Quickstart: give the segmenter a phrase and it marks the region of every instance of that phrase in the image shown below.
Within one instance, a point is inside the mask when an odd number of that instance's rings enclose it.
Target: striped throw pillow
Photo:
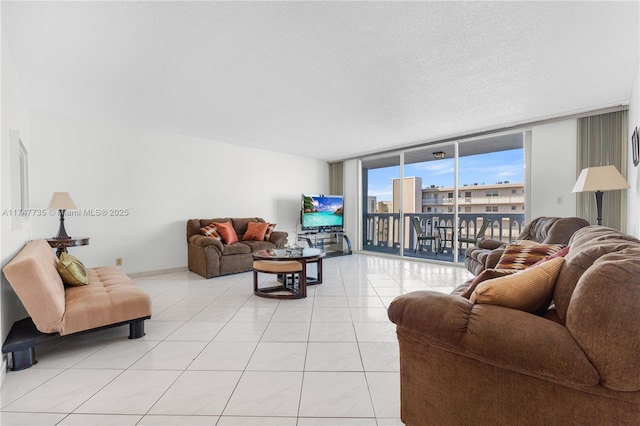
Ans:
[[[218,232],[217,228],[214,224],[210,224],[200,229],[201,233],[205,236],[212,237],[220,241],[222,241],[222,237],[221,236]]]
[[[269,241],[270,237],[276,226],[276,224],[269,223],[267,229],[265,233],[264,238],[265,241]]]
[[[520,270],[528,268],[541,260],[559,251],[566,246],[562,244],[546,244],[524,245],[512,244],[514,245],[507,245],[495,269],[513,269]]]

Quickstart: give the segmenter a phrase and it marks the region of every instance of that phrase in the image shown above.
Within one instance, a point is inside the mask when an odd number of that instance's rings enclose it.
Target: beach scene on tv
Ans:
[[[343,227],[343,196],[313,196],[303,195],[303,214],[302,223],[304,228],[318,228]]]

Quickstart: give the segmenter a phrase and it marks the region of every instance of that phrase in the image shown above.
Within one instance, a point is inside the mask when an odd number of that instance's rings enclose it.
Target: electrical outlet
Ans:
[[[116,258],[116,266],[121,266],[122,264],[122,258]]]
[[[562,195],[558,195],[557,198],[557,204],[563,204],[564,202],[564,197]]]

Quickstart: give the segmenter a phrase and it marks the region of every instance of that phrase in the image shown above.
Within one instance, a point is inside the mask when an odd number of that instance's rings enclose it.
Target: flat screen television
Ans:
[[[303,231],[319,231],[341,229],[343,228],[343,195],[316,195],[302,194],[301,219],[301,227]]]

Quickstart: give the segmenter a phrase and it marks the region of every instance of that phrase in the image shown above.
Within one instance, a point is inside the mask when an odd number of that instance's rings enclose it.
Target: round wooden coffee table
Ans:
[[[284,299],[292,299],[305,298],[307,294],[307,285],[322,284],[322,259],[326,254],[323,249],[311,248],[304,248],[292,251],[285,249],[261,250],[253,254],[254,260],[253,264],[254,294],[261,297]],[[277,274],[279,285],[259,288],[258,283],[258,273]],[[307,264],[317,264],[317,273],[315,277],[307,277]]]

